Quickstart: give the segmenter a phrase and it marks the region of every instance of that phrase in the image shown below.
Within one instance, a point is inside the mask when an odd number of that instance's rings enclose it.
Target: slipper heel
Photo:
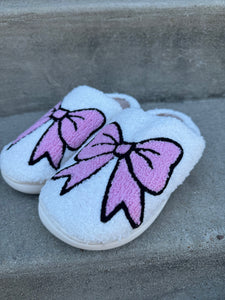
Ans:
[[[149,114],[161,117],[177,118],[179,120],[185,123],[185,125],[191,129],[197,133],[195,134],[201,135],[199,129],[189,116],[181,112],[170,109],[154,109],[148,111]]]

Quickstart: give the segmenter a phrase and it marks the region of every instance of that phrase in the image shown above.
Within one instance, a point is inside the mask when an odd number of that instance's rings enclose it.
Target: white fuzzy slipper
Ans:
[[[138,102],[132,97],[122,94],[111,94],[107,95],[100,91],[86,86],[81,86],[72,90],[65,98],[27,130],[18,136],[15,140],[4,147],[1,153],[1,172],[4,179],[9,185],[17,190],[27,193],[39,193],[46,180],[52,177],[62,164],[67,160],[97,131],[104,126],[108,119],[119,112],[126,107],[140,108]]]
[[[56,173],[53,178],[46,183],[41,192],[39,199],[39,215],[42,222],[52,234],[70,245],[83,249],[94,250],[103,250],[118,247],[127,243],[134,239],[147,229],[160,213],[172,192],[183,182],[200,158],[205,146],[204,140],[195,124],[186,115],[172,111],[158,110],[145,112],[139,109],[126,109],[119,114],[94,137],[88,144],[84,146],[78,154],[67,162],[65,167]]]

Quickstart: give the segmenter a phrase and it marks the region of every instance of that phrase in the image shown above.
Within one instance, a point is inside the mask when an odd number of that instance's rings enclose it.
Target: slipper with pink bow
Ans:
[[[140,106],[134,98],[123,94],[105,94],[102,92],[86,86],[81,86],[74,89],[59,103],[28,129],[17,137],[15,140],[4,147],[1,153],[1,172],[4,179],[10,186],[22,192],[29,193],[39,193],[46,180],[52,177],[59,168],[89,139],[106,124],[108,119],[117,114],[124,108],[129,107],[139,108]]]
[[[66,243],[79,248],[91,250],[104,250],[121,246],[136,238],[148,228],[160,213],[171,194],[184,180],[199,160],[206,144],[198,128],[189,117],[181,113],[170,110],[154,110],[146,112],[139,109],[126,109],[112,119],[110,123],[103,127],[93,139],[87,144],[56,173],[44,186],[39,196],[39,215],[42,222],[51,233]]]

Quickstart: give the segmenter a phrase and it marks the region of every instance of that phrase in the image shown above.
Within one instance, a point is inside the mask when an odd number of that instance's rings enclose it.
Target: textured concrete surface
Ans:
[[[83,11],[90,12],[103,10],[105,11],[113,9],[120,11],[124,9],[143,9],[143,7],[148,8],[174,8],[183,7],[204,6],[210,8],[224,6],[224,0],[214,0],[213,2],[209,0],[189,0],[188,2],[185,0],[157,0],[159,1],[151,0],[142,0],[138,1],[134,0],[105,0],[101,1],[95,0],[85,0],[87,1],[79,0],[47,0],[23,0],[21,3],[16,0],[2,0],[0,4],[1,12],[0,10],[1,15],[13,14],[17,14],[31,12],[47,12],[53,9],[56,11],[64,11],[72,10],[76,13],[85,12]]]
[[[206,139],[207,146],[203,157],[184,184],[177,189],[156,221],[143,235],[129,244],[117,249],[103,252],[89,252],[73,248],[54,238],[40,223],[37,212],[37,196],[24,195],[11,189],[0,179],[1,192],[0,197],[0,299],[133,299],[225,299],[225,226],[224,222],[225,208],[225,166],[225,142],[224,138],[225,118],[225,99],[214,99],[212,100],[188,101],[181,103],[151,103],[143,105],[145,109],[160,107],[168,107],[188,113],[198,125]],[[1,146],[11,140],[40,116],[42,112],[36,112],[0,118],[0,126]]]
[[[152,1],[75,1],[69,0],[65,1],[57,0],[20,1],[13,0],[0,2],[0,87],[1,115],[44,109],[57,101],[76,85],[87,84],[109,92],[115,91],[126,92],[138,97],[142,101],[176,101],[180,99],[219,97],[225,95],[225,5],[224,0],[216,1]]]

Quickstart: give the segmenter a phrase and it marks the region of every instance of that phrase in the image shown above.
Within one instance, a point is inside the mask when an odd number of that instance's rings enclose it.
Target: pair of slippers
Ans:
[[[59,103],[32,126],[12,142],[4,147],[1,154],[1,170],[3,178],[10,186],[19,191],[27,193],[40,193],[39,200],[39,216],[45,227],[54,235],[68,244],[82,249],[95,250],[102,250],[119,247],[133,240],[147,229],[157,217],[166,203],[170,195],[184,180],[189,174],[202,155],[205,145],[204,140],[198,128],[187,115],[176,111],[165,109],[157,109],[144,112],[137,101],[128,95],[120,94],[105,94],[95,89],[85,86],[81,86],[74,89]]]

